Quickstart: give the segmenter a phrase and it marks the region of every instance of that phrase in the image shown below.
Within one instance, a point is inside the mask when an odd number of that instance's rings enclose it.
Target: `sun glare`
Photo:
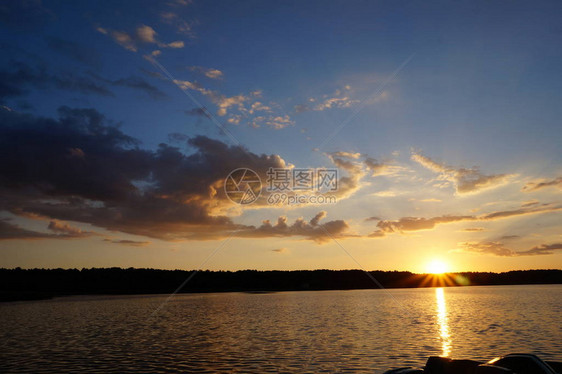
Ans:
[[[446,263],[440,260],[435,259],[428,263],[427,268],[427,272],[433,274],[442,274],[446,272],[447,272],[448,267]]]

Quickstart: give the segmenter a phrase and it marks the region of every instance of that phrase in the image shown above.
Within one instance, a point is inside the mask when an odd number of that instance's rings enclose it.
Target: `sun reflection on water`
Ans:
[[[442,352],[441,356],[446,357],[450,356],[451,346],[451,341],[448,324],[445,297],[443,288],[436,288],[437,314],[437,318],[440,330],[440,338],[442,342]]]

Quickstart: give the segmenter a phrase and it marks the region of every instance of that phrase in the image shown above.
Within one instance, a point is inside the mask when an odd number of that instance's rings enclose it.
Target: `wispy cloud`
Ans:
[[[310,97],[306,103],[295,105],[294,109],[296,113],[300,113],[308,111],[322,111],[335,108],[348,108],[360,102],[360,100],[351,98],[351,87],[347,85],[342,88],[336,90],[330,95],[326,94],[318,98]]]
[[[0,219],[0,240],[24,240],[47,239],[69,239],[89,237],[89,236],[96,235],[92,232],[84,231],[80,229],[72,226],[67,223],[56,220],[51,220],[46,228],[51,232],[41,232],[23,228],[16,224],[11,222],[7,219]]]
[[[192,66],[188,67],[189,70],[203,75],[211,79],[222,79],[224,75],[223,72],[217,69],[212,68],[208,68],[200,66]]]
[[[139,241],[122,239],[122,240],[113,239],[109,239],[105,238],[104,241],[116,244],[138,247],[143,247],[148,245],[152,243],[149,241]]]
[[[461,251],[482,254],[487,254],[506,257],[525,256],[546,255],[550,255],[554,253],[554,251],[562,250],[562,243],[544,244],[535,246],[527,250],[517,251],[507,248],[500,242],[464,242],[460,243]]]
[[[543,204],[538,207],[523,207],[516,209],[492,212],[478,216],[472,215],[445,215],[428,218],[420,217],[403,217],[397,220],[382,220],[378,222],[377,227],[378,229],[375,236],[380,237],[390,233],[402,233],[412,231],[429,230],[434,229],[437,225],[449,223],[455,223],[463,221],[490,221],[512,217],[554,212],[562,211],[562,205],[552,204]],[[480,231],[473,228],[465,231]]]
[[[185,45],[183,41],[175,41],[167,43],[160,41],[157,37],[157,32],[152,27],[145,25],[141,25],[135,29],[134,33],[130,33],[118,30],[113,30],[101,27],[96,28],[97,31],[112,38],[117,44],[130,51],[137,52],[142,44],[155,45],[161,48],[183,48]]]
[[[540,180],[527,183],[525,185],[522,189],[522,191],[526,192],[530,192],[542,189],[549,187],[554,187],[562,190],[562,177],[560,177],[550,180]]]
[[[455,168],[435,161],[428,157],[424,156],[419,153],[412,152],[411,159],[426,168],[434,172],[439,173],[439,178],[453,183],[456,189],[457,193],[462,194],[475,193],[487,189],[497,187],[507,182],[509,178],[515,176],[508,174],[486,175],[481,172],[478,167],[468,168]]]

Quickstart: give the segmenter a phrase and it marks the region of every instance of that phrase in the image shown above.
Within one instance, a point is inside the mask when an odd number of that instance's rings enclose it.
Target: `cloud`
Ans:
[[[185,90],[193,90],[199,92],[210,99],[214,103],[218,106],[217,114],[220,116],[224,116],[227,114],[227,110],[233,106],[239,109],[244,109],[244,103],[250,99],[249,97],[241,94],[239,95],[228,97],[219,93],[219,92],[207,89],[197,82],[193,82],[185,80],[177,80],[177,79],[173,81],[180,89]]]
[[[249,95],[241,94],[233,96],[226,96],[217,91],[211,90],[204,87],[199,83],[194,81],[180,80],[177,79],[172,81],[182,90],[192,90],[200,93],[211,100],[218,108],[216,112],[218,116],[224,117],[232,110],[237,110],[239,114],[230,114],[227,120],[228,123],[238,125],[245,119],[250,127],[259,128],[264,125],[277,130],[285,128],[289,126],[293,126],[296,123],[287,115],[260,115],[252,117],[248,115],[258,112],[272,113],[271,107],[263,104],[259,101],[254,101],[256,96],[261,96],[261,92],[254,92]],[[245,106],[249,104],[249,109]]]
[[[12,240],[17,239],[21,240],[52,239],[67,239],[88,237],[95,233],[83,231],[66,223],[55,220],[50,221],[50,222],[46,228],[52,232],[41,232],[25,229],[16,224],[10,222],[6,219],[0,219],[0,240]]]
[[[210,117],[205,108],[201,107],[197,107],[199,108],[193,108],[189,110],[184,111],[185,114],[191,116],[198,116],[203,117],[210,118]]]
[[[116,43],[120,45],[127,50],[134,52],[137,52],[138,49],[136,44],[132,36],[125,32],[121,31],[110,31],[109,34]],[[106,34],[105,31],[104,34]]]
[[[312,110],[315,111],[321,111],[334,108],[348,108],[355,104],[359,102],[359,100],[356,100],[349,97],[349,91],[350,87],[346,85],[346,88],[337,90],[331,95],[324,95],[320,98],[309,98],[307,104],[301,104],[295,105],[294,109],[296,113],[300,113]]]
[[[554,212],[562,210],[562,205],[552,204],[547,203],[539,206],[523,207],[518,209],[501,211],[494,212],[482,215],[477,219],[482,220],[493,220],[517,216],[527,215],[541,213],[545,213]]]
[[[469,252],[481,254],[489,254],[497,256],[509,257],[522,256],[547,255],[553,254],[556,250],[562,250],[562,243],[544,244],[538,245],[523,251],[515,251],[506,247],[501,242],[463,242],[461,245],[461,250],[465,252]]]
[[[311,109],[308,105],[304,104],[297,104],[299,105],[295,105],[294,108],[295,113],[301,113],[306,112],[311,110]]]
[[[281,116],[271,116],[265,121],[266,125],[272,128],[277,129],[282,129],[286,127],[294,125],[294,121],[292,121],[288,115],[285,115]]]
[[[203,75],[211,79],[222,79],[223,77],[223,72],[217,69],[201,67],[202,66],[191,66],[187,68],[192,71]]]
[[[313,110],[318,111],[322,111],[327,109],[338,108],[349,108],[354,104],[359,102],[359,100],[353,100],[348,97],[334,98],[330,98],[326,99],[320,103],[313,107]]]
[[[464,228],[463,231],[470,232],[477,232],[486,230],[482,227],[471,227],[467,228]]]
[[[148,245],[152,243],[149,241],[145,241],[125,240],[114,240],[105,238],[104,241],[116,244],[138,247],[143,247]]]
[[[134,76],[112,80],[104,78],[92,72],[90,72],[88,77],[66,73],[58,75],[50,73],[43,67],[35,68],[20,62],[14,62],[4,70],[0,70],[0,99],[17,97],[25,95],[30,88],[42,90],[57,89],[73,92],[79,92],[85,94],[93,94],[111,97],[116,95],[107,87],[126,87],[141,91],[147,94],[154,99],[162,99],[167,98],[166,94],[140,77]]]
[[[500,240],[509,240],[518,239],[521,237],[518,235],[505,235],[500,238]]]
[[[291,237],[296,236],[322,244],[332,240],[332,237],[337,238],[343,238],[353,236],[345,233],[349,227],[345,221],[341,220],[330,221],[323,224],[319,223],[319,215],[316,215],[310,222],[306,222],[303,218],[297,218],[293,224],[289,225],[286,216],[280,216],[274,225],[268,220],[263,221],[262,225],[256,228],[252,228],[240,231],[234,235],[238,237],[254,238],[269,237]],[[321,212],[323,218],[326,212]]]
[[[66,73],[63,75],[54,75],[50,73],[44,68],[33,68],[26,64],[21,62],[14,62],[4,70],[0,70],[0,99],[22,96],[26,94],[28,88],[41,89],[45,90],[54,88],[62,90],[85,93],[86,94],[95,94],[103,96],[114,96],[114,94],[104,86],[97,83],[86,77],[74,75],[70,73]]]
[[[51,22],[57,19],[56,15],[52,11],[45,7],[43,5],[41,1],[3,1],[0,7],[0,22],[11,29],[20,31],[21,32],[37,32]]]
[[[174,0],[166,2],[168,3],[166,4],[173,7],[180,7],[189,5],[193,3],[193,1],[191,0]]]
[[[162,99],[168,98],[168,95],[163,92],[159,89],[138,76],[131,76],[114,80],[107,79],[100,76],[94,73],[90,73],[90,75],[99,81],[112,86],[117,87],[125,87],[130,88],[146,93],[150,97],[157,100]]]
[[[368,170],[371,171],[371,176],[393,175],[405,170],[404,167],[399,166],[390,164],[385,162],[380,162],[375,159],[370,157],[365,157],[364,163]]]
[[[284,247],[280,248],[272,249],[271,251],[278,253],[287,253],[288,251],[288,249]]]
[[[69,237],[80,237],[89,236],[92,234],[89,232],[84,232],[80,229],[72,226],[66,223],[55,220],[51,220],[48,226],[48,229],[60,235],[63,235]]]
[[[331,156],[337,157],[341,157],[353,159],[359,159],[361,156],[361,154],[357,152],[355,153],[356,152],[337,151],[338,152],[333,152],[332,151]]]
[[[523,186],[522,191],[527,192],[532,192],[541,189],[549,187],[555,187],[559,189],[562,189],[562,177],[560,177],[550,180],[542,180],[526,183],[524,187]]]
[[[335,166],[347,173],[347,176],[341,176],[338,182],[337,196],[341,198],[346,198],[352,195],[362,187],[361,182],[362,178],[366,175],[361,162],[357,161],[353,153],[343,152],[335,152],[326,154]]]
[[[347,223],[341,220],[319,223],[326,213],[320,212],[308,222],[298,218],[291,226],[284,217],[273,225],[267,222],[258,227],[237,224],[223,213],[237,207],[228,200],[223,188],[224,179],[234,168],[247,167],[256,171],[265,182],[268,168],[288,168],[286,162],[278,155],[255,154],[240,146],[229,146],[220,141],[201,136],[188,138],[187,144],[193,153],[184,155],[178,148],[163,143],[155,150],[142,149],[139,142],[112,125],[103,115],[93,109],[74,109],[62,106],[59,110],[59,120],[0,110],[0,143],[4,156],[0,168],[0,209],[21,216],[40,216],[51,220],[50,227],[59,237],[76,237],[80,234],[72,227],[58,221],[69,221],[85,223],[115,231],[166,240],[214,240],[232,235],[245,238],[280,237],[298,237],[320,243],[329,239],[326,230],[335,237],[346,237]],[[52,237],[46,234],[32,233],[4,224],[11,233],[8,237]],[[253,207],[269,206],[264,197],[255,202]]]
[[[249,98],[243,95],[238,95],[230,97],[226,97],[221,95],[221,96],[215,98],[215,102],[219,108],[217,114],[220,116],[226,116],[228,108],[232,106],[236,106],[241,107],[244,102]]]
[[[455,168],[437,162],[428,157],[422,155],[418,153],[412,152],[411,159],[426,168],[432,171],[440,174],[439,178],[450,182],[455,185],[457,193],[462,194],[476,193],[485,189],[494,188],[506,183],[509,178],[513,176],[508,174],[488,175],[482,174],[477,167],[469,168]]]
[[[529,200],[531,201],[527,201],[522,203],[522,207],[528,207],[540,204],[541,203],[537,200]]]
[[[185,44],[183,41],[175,41],[164,45],[158,45],[161,47],[166,47],[175,49],[179,49],[184,48]]]
[[[289,126],[293,126],[295,122],[287,115],[279,116],[270,115],[270,116],[261,115],[251,118],[249,121],[249,126],[255,128],[259,128],[265,125],[276,130],[280,130],[285,128]],[[230,123],[238,124],[241,120],[243,116],[232,116],[229,120]],[[251,113],[255,112],[252,109]]]
[[[154,43],[154,44],[158,43],[156,39],[156,31],[152,28],[150,26],[142,25],[136,29],[136,33],[138,40],[144,43]]]
[[[270,112],[272,111],[271,107],[265,105],[258,101],[255,101],[251,106],[249,110],[249,113],[252,114],[259,111]]]
[[[301,113],[309,111],[321,111],[338,108],[340,109],[345,108],[349,108],[361,102],[360,100],[354,99],[353,96],[354,91],[350,85],[346,85],[341,88],[337,89],[331,94],[325,94],[319,97],[309,97],[306,103],[301,103],[294,106],[295,113]],[[388,92],[382,92],[381,94],[365,103],[363,104],[373,104],[380,101],[388,99]]]
[[[562,210],[562,205],[552,204],[543,204],[539,207],[522,207],[518,209],[492,212],[478,216],[472,215],[445,215],[428,218],[418,217],[403,217],[397,220],[382,220],[377,223],[377,237],[381,237],[389,233],[402,233],[410,231],[430,230],[435,228],[438,224],[454,223],[464,221],[490,221],[512,217],[546,213],[555,212]],[[466,231],[480,231],[475,229],[466,229]]]
[[[40,239],[51,238],[54,236],[51,234],[42,233],[25,229],[15,224],[9,222],[5,219],[0,219],[0,240],[12,240],[16,239],[20,240],[25,239],[31,240],[32,239]]]
[[[474,216],[441,216],[430,218],[412,217],[404,217],[394,221],[379,221],[377,225],[378,228],[385,233],[410,231],[429,230],[435,228],[435,226],[439,224],[457,222],[467,220],[473,220]]]
[[[196,35],[193,28],[197,23],[197,21],[187,21],[174,12],[169,11],[165,11],[160,13],[160,17],[161,21],[174,27],[177,33],[184,35],[192,39],[196,39]]]
[[[96,28],[97,31],[112,38],[115,42],[127,50],[134,52],[138,51],[141,44],[152,44],[156,45],[160,48],[184,48],[184,41],[176,41],[168,43],[162,42],[157,38],[157,32],[151,27],[146,25],[142,25],[137,27],[134,33],[130,33],[118,30],[112,30],[101,27]]]
[[[47,40],[47,44],[50,49],[62,55],[70,58],[78,62],[95,67],[99,67],[101,64],[99,57],[99,53],[91,46],[87,47],[77,43],[70,41],[54,37],[49,37]]]

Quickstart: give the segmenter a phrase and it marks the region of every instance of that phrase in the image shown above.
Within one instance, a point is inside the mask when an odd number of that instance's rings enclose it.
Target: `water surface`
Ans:
[[[512,352],[535,353],[544,358],[562,360],[562,285],[535,285],[531,286],[494,286],[451,288],[291,292],[261,294],[229,293],[179,295],[173,298],[155,315],[150,314],[166,300],[166,296],[92,296],[66,297],[43,301],[0,304],[0,372],[231,372],[382,372],[393,367],[423,365],[429,354],[485,360]]]

